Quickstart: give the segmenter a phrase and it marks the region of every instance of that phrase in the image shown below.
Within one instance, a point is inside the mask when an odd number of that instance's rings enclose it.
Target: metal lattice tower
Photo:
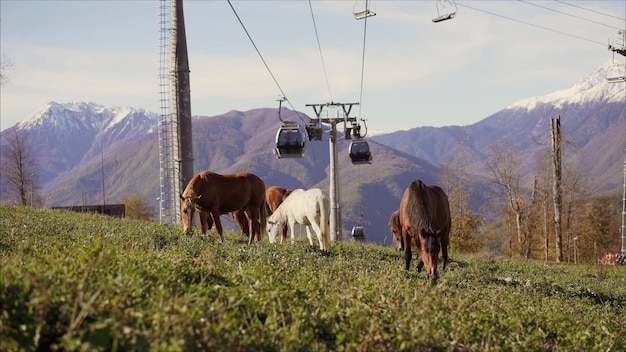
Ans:
[[[173,79],[173,69],[175,61],[175,45],[172,45],[172,41],[175,24],[172,19],[174,9],[172,5],[174,0],[160,0],[160,70],[159,77],[161,110],[158,123],[159,153],[159,172],[160,184],[159,207],[159,220],[163,223],[178,223],[180,215],[177,208],[178,202],[177,195],[181,192],[180,181],[180,167],[178,161],[180,157],[179,144],[179,128],[177,119],[173,111],[176,111],[176,103]]]

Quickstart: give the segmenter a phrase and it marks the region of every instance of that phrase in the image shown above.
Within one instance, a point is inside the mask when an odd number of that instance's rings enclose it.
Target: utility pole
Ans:
[[[329,145],[330,161],[330,189],[329,193],[330,201],[330,217],[329,221],[330,235],[330,241],[342,240],[342,221],[340,199],[340,190],[338,180],[337,157],[336,143],[337,137],[337,123],[344,123],[344,128],[348,123],[356,122],[356,117],[348,117],[353,105],[359,105],[359,103],[337,103],[332,102],[324,104],[305,104],[314,108],[317,118],[317,123],[324,123],[329,125],[330,129]],[[326,111],[326,118],[321,118],[324,108],[338,108],[341,107],[342,116],[330,117]],[[321,137],[321,134],[316,135]]]
[[[626,144],[625,144],[624,155],[624,163],[623,168],[624,178],[622,200],[621,231],[621,255],[626,257]],[[626,29],[618,31],[618,33],[621,37],[616,41],[615,45],[609,43],[608,50],[626,57]],[[607,73],[607,81],[610,83],[622,83],[626,82],[626,64],[622,65],[615,65],[620,69],[618,73],[611,76]],[[625,124],[625,143],[626,143],[626,122]]]

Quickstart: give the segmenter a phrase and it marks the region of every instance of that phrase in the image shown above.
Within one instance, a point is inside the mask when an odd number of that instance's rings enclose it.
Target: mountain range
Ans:
[[[501,142],[515,150],[522,159],[526,177],[537,171],[538,160],[550,150],[550,117],[560,116],[566,147],[563,156],[565,161],[577,164],[594,193],[613,191],[621,187],[623,179],[626,97],[625,83],[609,84],[605,80],[607,65],[603,65],[570,88],[544,96],[531,98],[513,104],[474,124],[466,126],[422,127],[375,136],[368,139],[373,157],[371,165],[352,165],[347,155],[348,141],[340,138],[337,144],[340,196],[344,231],[347,237],[350,228],[362,222],[369,242],[389,243],[387,221],[391,212],[396,209],[403,191],[412,180],[418,178],[427,183],[440,183],[444,171],[462,166],[474,209],[479,209],[485,201],[483,195],[487,173],[485,163],[493,146]],[[62,103],[51,102],[10,128],[1,132],[0,156],[4,157],[8,134],[15,130],[26,132],[38,163],[37,176],[46,206],[117,203],[127,194],[142,194],[157,209],[159,182],[158,114],[141,109],[125,107],[104,107],[95,103],[76,102]],[[250,171],[260,176],[269,185],[279,185],[290,189],[319,187],[327,190],[329,186],[329,146],[326,132],[323,141],[307,141],[305,157],[297,159],[277,159],[272,153],[276,132],[280,125],[276,109],[263,108],[243,112],[233,111],[217,116],[193,116],[194,171],[210,170],[220,173]],[[283,108],[282,119],[305,122],[309,118],[306,114]],[[235,228],[234,222],[226,220],[227,227]],[[3,202],[7,200],[3,189],[1,194]]]

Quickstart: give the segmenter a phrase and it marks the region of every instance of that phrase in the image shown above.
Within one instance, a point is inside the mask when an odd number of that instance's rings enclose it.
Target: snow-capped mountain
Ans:
[[[621,186],[624,150],[626,107],[626,83],[607,83],[607,71],[612,67],[610,62],[599,67],[568,89],[561,90],[550,94],[521,100],[470,126],[423,127],[372,137],[373,140],[411,155],[454,167],[463,167],[465,172],[480,175],[488,175],[485,162],[489,157],[493,146],[500,144],[518,152],[523,176],[531,176],[538,171],[539,163],[543,155],[550,152],[550,118],[559,116],[561,121],[562,139],[565,145],[563,160],[582,172],[592,188],[599,190],[611,190]]]
[[[607,62],[582,79],[569,89],[560,90],[543,96],[527,98],[517,102],[504,109],[525,109],[529,111],[536,108],[539,104],[551,104],[557,109],[569,104],[579,104],[591,101],[609,103],[623,103],[625,99],[624,92],[624,84],[619,84],[609,83],[606,77],[613,64],[611,62]]]
[[[105,153],[112,152],[115,147],[128,143],[155,130],[158,118],[157,114],[141,109],[126,107],[114,107],[110,108],[94,103],[77,102],[63,103],[51,102],[25,118],[13,127],[2,132],[4,134],[12,133],[13,129],[24,132],[37,156],[39,182],[44,185],[62,173],[71,170],[78,165],[85,164],[91,159],[100,155],[104,148]],[[2,144],[6,143],[7,138],[2,138]]]

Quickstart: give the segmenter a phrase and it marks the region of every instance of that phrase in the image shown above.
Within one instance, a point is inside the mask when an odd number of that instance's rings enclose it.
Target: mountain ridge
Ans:
[[[573,155],[564,155],[569,162],[579,162],[586,173],[585,177],[595,181],[594,192],[614,190],[621,186],[622,176],[624,116],[626,112],[626,94],[623,85],[608,85],[599,78],[604,72],[602,66],[570,88],[543,96],[521,100],[474,124],[465,126],[423,127],[368,137],[373,160],[371,165],[353,166],[347,155],[348,142],[339,136],[337,145],[344,233],[363,219],[369,241],[384,242],[388,235],[387,222],[390,212],[396,209],[404,188],[416,177],[427,183],[440,183],[445,169],[463,166],[474,209],[478,209],[483,201],[482,191],[487,175],[483,167],[490,148],[497,143],[506,143],[520,153],[528,177],[549,146],[549,117],[561,115],[565,141],[575,146]],[[78,205],[85,201],[94,204],[117,202],[126,194],[141,193],[158,209],[156,200],[159,188],[157,114],[141,109],[122,107],[107,108],[96,103],[74,102],[62,104],[51,102],[2,133],[3,137],[14,129],[28,130],[30,141],[37,152],[38,176],[48,205]],[[289,188],[328,188],[329,154],[327,134],[322,142],[307,141],[305,157],[298,159],[276,159],[272,152],[276,131],[280,125],[276,109],[263,108],[244,111],[232,110],[220,116],[193,116],[193,140],[195,171],[210,170],[221,173],[248,171],[255,173],[265,180],[267,186],[278,185]],[[310,119],[307,115],[284,108],[281,115],[288,120]]]

